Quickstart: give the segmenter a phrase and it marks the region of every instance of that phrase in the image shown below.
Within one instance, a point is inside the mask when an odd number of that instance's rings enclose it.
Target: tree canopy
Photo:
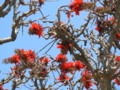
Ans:
[[[34,36],[38,38],[40,43],[39,47],[32,47],[38,50],[26,49],[23,44],[22,49],[17,47],[18,46],[13,46],[14,50],[14,54],[8,57],[4,57],[1,64],[4,64],[4,68],[7,65],[13,65],[9,67],[10,71],[5,74],[7,77],[0,79],[0,90],[10,90],[10,89],[4,86],[7,84],[11,85],[11,90],[23,89],[24,88],[32,90],[62,90],[60,89],[70,90],[118,90],[120,83],[120,50],[120,1],[118,0],[75,0],[69,1],[68,5],[64,5],[64,3],[54,11],[54,5],[51,5],[51,8],[47,8],[48,12],[53,12],[57,15],[52,16],[50,15],[46,15],[44,9],[46,2],[54,2],[59,3],[59,0],[5,0],[0,6],[0,18],[5,19],[8,15],[11,20],[11,26],[8,31],[12,34],[8,37],[4,37],[0,38],[0,45],[3,46],[7,43],[11,42],[13,45],[17,39],[21,38],[26,35],[26,29],[30,38]],[[38,43],[34,37],[29,42],[31,46]],[[3,33],[3,28],[0,29],[0,35],[4,34]],[[82,17],[81,14],[85,11],[84,15],[88,17]],[[16,43],[21,45],[25,42],[20,41],[22,42]],[[74,24],[72,20],[77,17]],[[43,46],[44,41],[46,41],[46,45]],[[79,27],[75,27],[75,25],[79,25]],[[8,24],[4,24],[5,27]],[[80,20],[83,19],[84,21]],[[32,17],[35,16],[35,18]],[[11,48],[11,46],[8,47]]]

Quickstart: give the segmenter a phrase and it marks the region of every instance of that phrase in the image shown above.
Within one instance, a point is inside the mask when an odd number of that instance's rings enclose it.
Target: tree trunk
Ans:
[[[99,80],[100,90],[112,90],[111,79],[109,78],[102,78]]]

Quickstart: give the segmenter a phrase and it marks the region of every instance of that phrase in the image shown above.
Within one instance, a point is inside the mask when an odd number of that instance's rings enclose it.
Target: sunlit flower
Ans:
[[[20,57],[16,54],[14,55],[13,56],[6,59],[5,58],[5,62],[15,63],[14,64],[21,62],[20,61]]]
[[[59,82],[64,83],[66,86],[68,84],[68,80],[71,78],[65,74],[61,74],[57,80],[59,80]]]
[[[75,0],[73,1],[72,1],[70,5],[70,9],[76,13],[76,15],[79,15],[79,11],[82,11],[83,9],[82,5],[83,1],[84,0]]]
[[[40,59],[40,63],[41,63],[46,66],[47,66],[48,62],[52,61],[47,58],[43,58],[45,57],[41,58]]]
[[[120,56],[118,56],[114,59],[117,61],[120,61]]]
[[[25,62],[33,62],[36,57],[36,55],[34,51],[30,50],[25,51],[24,49],[17,49],[14,51],[18,54],[16,55],[20,55],[18,56]]]
[[[29,34],[34,35],[38,35],[39,37],[43,35],[44,31],[43,33],[44,29],[45,28],[41,25],[36,23],[32,23],[29,29]]]
[[[92,74],[93,73],[90,73],[87,69],[81,74],[82,76],[82,78],[81,79],[85,88],[88,90],[88,87],[89,89],[92,85],[93,87],[93,84],[91,80]]]
[[[72,72],[76,70],[74,62],[68,62],[66,63],[61,63],[60,68],[63,73],[74,73]]]
[[[72,44],[71,44],[66,41],[62,41],[62,43],[56,45],[59,45],[56,47],[61,49],[61,53],[63,54],[67,54],[68,51],[68,49],[69,51],[72,46]]]
[[[74,62],[76,70],[80,70],[84,68],[85,66],[85,64],[84,64],[79,61],[76,61]]]
[[[36,55],[34,51],[30,50],[25,51],[24,49],[16,49],[15,52],[16,54],[11,57],[8,58],[3,61],[6,63],[12,63],[22,65],[26,67],[27,68],[32,68],[33,65],[36,57]]]
[[[58,62],[66,62],[68,59],[66,55],[62,54],[58,54],[55,60]]]

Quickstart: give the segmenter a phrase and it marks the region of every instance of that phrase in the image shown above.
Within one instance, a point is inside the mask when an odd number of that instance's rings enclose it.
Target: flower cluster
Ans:
[[[90,73],[86,67],[85,71],[82,72],[81,77],[82,75],[81,79],[85,88],[88,90],[89,88],[95,84],[97,83],[91,80],[92,78],[93,77],[91,71]]]
[[[40,63],[43,65],[47,66],[49,61],[51,61],[47,58],[44,57],[40,58]]]
[[[76,62],[69,62],[61,63],[60,68],[63,74],[64,73],[70,73],[68,72],[72,73],[77,70],[79,71],[80,70],[86,67],[85,66],[85,65],[79,61],[74,61]]]
[[[61,74],[57,80],[59,80],[59,82],[64,83],[66,86],[68,83],[68,81],[66,81],[70,79],[70,77],[69,77],[65,74]]]
[[[108,31],[109,31],[109,28],[111,24],[116,25],[117,25],[117,22],[116,22],[114,17],[112,17],[108,19],[107,18],[106,22],[103,22],[99,20],[98,19],[96,23],[97,27],[94,29],[97,30],[100,34]],[[115,38],[116,40],[120,40],[120,33],[116,33]],[[106,31],[106,29],[107,29],[107,30]]]
[[[44,31],[43,33],[44,29],[45,28],[41,25],[36,23],[32,23],[29,29],[29,32],[28,33],[32,35],[38,35],[39,37],[43,35]]]
[[[94,8],[95,4],[96,3],[87,2],[83,2],[83,0],[73,0],[69,6],[70,10],[66,13],[68,18],[70,18],[70,16],[74,16],[70,14],[73,12],[75,12],[76,15],[79,15],[79,12],[85,10],[89,9],[92,8],[90,9]]]
[[[114,20],[116,19],[113,17],[110,18],[105,21],[107,22],[101,22],[101,20],[97,20],[96,25],[97,23],[97,27],[94,29],[96,30],[100,32],[100,33],[104,32],[104,26],[108,27],[108,25],[109,27],[111,23],[112,24],[116,25],[117,24]],[[114,21],[114,22],[113,23],[113,21]]]
[[[12,68],[11,67],[12,73],[13,74],[14,74],[16,78],[18,78],[25,73],[26,69],[31,69],[30,74],[30,75],[34,75],[34,76],[36,75],[40,77],[41,76],[47,76],[48,72],[47,68],[48,64],[48,63],[50,60],[46,57],[38,58],[35,53],[34,51],[30,50],[25,51],[24,49],[16,49],[15,51],[15,55],[13,55],[13,56],[3,60],[5,61],[3,62],[7,63],[11,63],[16,65]]]
[[[84,10],[92,8],[95,4],[96,3],[91,3],[83,2],[83,0],[76,0],[72,1],[70,5],[69,4],[69,8],[72,10],[69,12],[75,12],[76,15],[79,15],[79,12]]]
[[[62,41],[62,43],[58,44],[57,48],[60,48],[61,50],[62,55],[63,54],[67,54],[67,52],[71,49],[72,45],[71,43],[70,45],[70,43],[66,41]]]
[[[66,55],[62,54],[58,54],[55,60],[58,62],[66,62],[68,59]]]
[[[82,11],[83,9],[81,5],[83,2],[83,0],[76,0],[72,1],[72,3],[70,5],[70,9],[76,13],[76,15],[79,15],[79,11]]]
[[[31,50],[26,51],[23,49],[16,49],[15,51],[16,55],[15,53],[13,56],[6,59],[5,58],[5,62],[17,64],[25,63],[25,64],[29,62],[29,63],[33,63],[36,57],[35,52]]]
[[[114,78],[114,82],[118,85],[120,85],[120,81],[117,77],[115,80]]]
[[[59,68],[60,66],[61,73],[58,79],[56,80],[60,80],[58,81],[65,84],[63,85],[67,85],[68,84],[68,80],[71,78],[67,76],[67,73],[71,73],[72,74],[76,71],[78,70],[79,71],[84,68],[85,68],[85,64],[81,63],[83,62],[78,61],[72,62],[68,62],[68,59],[66,55],[68,51],[70,51],[71,46],[72,48],[72,44],[71,44],[66,41],[63,41],[59,44],[57,44],[59,45],[56,47],[61,49],[61,53],[56,56],[55,60],[58,64],[59,62]]]

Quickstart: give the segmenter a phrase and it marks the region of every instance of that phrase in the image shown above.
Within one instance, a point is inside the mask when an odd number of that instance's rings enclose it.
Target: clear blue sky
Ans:
[[[22,37],[22,28],[20,28],[20,30],[16,40],[12,42],[6,43],[2,45],[0,45],[0,69],[2,72],[3,73],[7,73],[9,71],[10,73],[10,67],[14,65],[8,64],[2,64],[2,60],[6,58],[11,57],[14,53],[14,49],[18,49],[33,50],[37,52],[38,51],[45,45],[50,41],[46,40],[42,39],[44,38],[38,38],[38,36],[32,36],[28,35],[28,27],[26,28],[24,28],[24,32]],[[48,2],[46,1],[44,5],[41,8],[42,11],[45,16],[49,15],[48,20],[57,20],[56,16],[55,16],[57,12],[57,10],[60,6],[65,5],[69,5],[71,0],[59,0],[57,1],[53,0],[53,2]],[[1,25],[0,34],[0,38],[5,38],[10,36],[11,34],[11,30],[13,10],[12,12],[11,10],[10,14],[9,14],[3,18],[0,18],[0,27]],[[81,11],[80,16],[75,16],[72,18],[71,19],[71,23],[75,25],[74,26],[75,28],[79,28],[82,23],[83,25],[84,19],[85,19],[87,15],[86,12],[82,12]],[[59,50],[55,48],[57,47],[54,44],[54,46],[50,52],[47,53],[50,54],[54,57],[56,57],[57,54],[59,54]],[[36,13],[38,14],[32,15],[29,19],[35,20],[33,19],[41,18],[41,14],[40,13]],[[66,22],[67,22],[67,16],[63,13],[62,12],[61,21]],[[18,10],[21,10],[21,12],[26,11],[29,9],[25,8],[22,7]],[[48,26],[50,25],[49,23],[43,24],[40,20],[40,23],[44,26]],[[6,75],[2,74],[0,74],[0,79],[3,79],[1,78],[6,77]],[[8,85],[4,87],[6,88],[4,89],[9,89],[12,87]],[[44,51],[39,54],[42,55],[45,51],[44,49]],[[0,4],[2,4],[2,0],[0,0]],[[28,1],[30,0],[26,0],[24,1]],[[25,90],[27,90],[26,88]],[[69,57],[70,59],[70,56]]]

